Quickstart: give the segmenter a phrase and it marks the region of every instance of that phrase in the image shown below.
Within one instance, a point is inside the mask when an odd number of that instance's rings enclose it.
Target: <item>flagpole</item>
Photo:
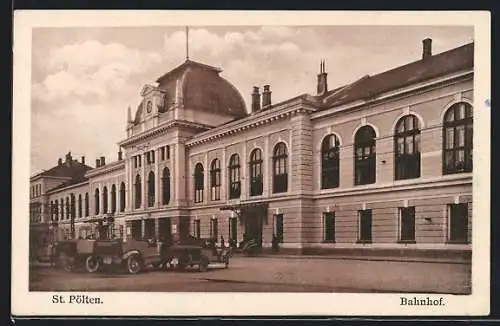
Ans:
[[[186,60],[189,60],[189,28],[190,27],[186,26]]]

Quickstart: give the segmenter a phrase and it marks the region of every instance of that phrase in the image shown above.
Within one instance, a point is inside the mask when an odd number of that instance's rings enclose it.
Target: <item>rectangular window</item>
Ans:
[[[169,160],[170,158],[170,147],[168,144],[165,148],[166,154],[166,159]]]
[[[161,161],[164,161],[165,159],[165,147],[161,147],[160,150],[160,157]]]
[[[131,227],[132,239],[137,240],[143,239],[142,238],[142,229],[141,220],[133,220],[132,223]]]
[[[201,229],[200,220],[198,219],[196,220],[194,220],[194,236],[197,238],[201,238]]]
[[[155,163],[155,151],[154,150],[150,152],[151,156],[151,163]]]
[[[137,156],[138,160],[138,167],[141,167],[142,165],[142,159],[141,155],[139,155]]]
[[[233,240],[236,241],[237,239],[237,218],[235,217],[229,219],[229,240]]]
[[[210,220],[210,238],[213,239],[217,240],[218,238],[218,219],[215,218]]]
[[[400,232],[400,236],[399,241],[404,242],[415,242],[415,207],[400,207],[399,210]]]
[[[468,207],[467,203],[461,203],[459,204],[453,204],[449,205],[448,213],[449,223],[449,241],[456,243],[468,243]]]
[[[367,210],[362,210],[358,211],[359,219],[359,241],[357,242],[366,243],[371,243],[372,241],[372,210],[370,209],[365,209]]]
[[[333,212],[327,212],[323,214],[324,241],[327,242],[335,242],[335,213]]]
[[[155,237],[155,220],[150,218],[145,220],[145,239],[150,239],[154,237]]]
[[[283,243],[284,233],[284,225],[283,214],[276,214],[275,216],[274,214],[275,224],[275,234],[278,239],[279,243]]]

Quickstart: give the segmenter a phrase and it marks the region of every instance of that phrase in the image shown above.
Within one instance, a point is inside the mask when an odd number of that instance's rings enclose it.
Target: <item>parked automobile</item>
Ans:
[[[129,274],[135,274],[139,272],[149,265],[156,267],[160,266],[163,262],[162,255],[162,250],[165,250],[165,245],[153,239],[143,240],[136,240],[130,239],[124,242],[122,239],[114,239],[112,240],[97,240],[94,245],[94,250],[86,262],[86,270],[91,273],[96,272],[107,267],[124,268]]]
[[[204,272],[208,270],[209,265],[223,265],[225,269],[229,267],[231,252],[230,248],[223,247],[219,248],[215,247],[215,242],[205,239],[200,239],[196,242],[193,238],[192,244],[174,244],[165,251],[166,254],[164,262],[164,266],[166,269],[175,268],[183,270],[197,266],[199,271]]]
[[[66,240],[60,241],[55,245],[53,257],[55,263],[66,271],[71,272],[76,268],[80,266],[87,266],[89,260],[94,251],[94,245],[96,240],[83,239],[73,240]]]

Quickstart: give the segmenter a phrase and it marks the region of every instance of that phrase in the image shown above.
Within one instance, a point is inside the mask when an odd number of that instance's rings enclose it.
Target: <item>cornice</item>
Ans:
[[[312,120],[325,117],[347,111],[375,105],[395,100],[396,99],[423,94],[431,89],[436,89],[446,87],[465,80],[469,80],[473,78],[474,70],[467,70],[464,71],[441,77],[432,80],[393,90],[377,95],[373,97],[335,106],[322,105],[322,110],[315,113],[311,116]]]
[[[123,147],[132,145],[137,142],[151,139],[156,137],[160,135],[169,129],[177,127],[186,128],[200,129],[204,131],[213,127],[203,124],[192,122],[185,120],[172,120],[174,121],[169,121],[158,126],[154,128],[143,132],[126,139],[119,142],[118,145]]]
[[[212,129],[201,134],[196,135],[186,143],[186,147],[188,148],[215,141],[224,137],[237,134],[266,125],[270,124],[276,121],[283,120],[296,115],[312,113],[316,110],[311,103],[302,99],[298,99],[291,103],[286,103],[286,105],[275,107],[250,116],[216,128]]]
[[[125,161],[123,160],[119,160],[121,161],[116,161],[105,165],[98,168],[95,168],[86,172],[85,177],[90,178],[90,177],[94,177],[99,175],[108,173],[123,169],[124,169],[125,165]]]

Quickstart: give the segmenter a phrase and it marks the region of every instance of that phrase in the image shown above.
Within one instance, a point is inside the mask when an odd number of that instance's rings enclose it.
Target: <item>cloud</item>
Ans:
[[[110,98],[112,94],[118,92],[129,82],[131,77],[148,71],[163,61],[161,55],[153,51],[148,52],[130,49],[120,43],[102,43],[90,40],[53,49],[48,53],[48,57],[42,59],[46,64],[46,77],[40,82],[33,85],[33,98],[46,102],[51,102],[73,96],[77,98],[92,97],[100,100]]]
[[[32,172],[53,166],[62,155],[71,150],[75,157],[86,155],[91,166],[95,157],[105,155],[110,162],[116,158],[116,143],[125,137],[126,109],[129,104],[137,108],[142,86],[182,63],[186,55],[186,34],[182,28],[162,34],[164,30],[151,34],[140,28],[131,34],[102,29],[96,34],[84,28],[75,34],[66,30],[64,42],[60,37],[45,37],[34,43],[39,45],[33,48],[32,120]],[[273,104],[305,92],[314,94],[320,59],[326,59],[329,89],[355,80],[368,73],[373,74],[419,59],[421,52],[421,40],[428,36],[433,38],[433,52],[437,53],[461,45],[473,36],[471,28],[449,30],[445,28],[346,27],[287,27],[265,26],[228,29],[195,27],[189,30],[189,55],[192,60],[223,68],[222,76],[239,89],[249,108],[250,96],[253,86],[271,85]],[[130,35],[147,35],[138,42]]]

